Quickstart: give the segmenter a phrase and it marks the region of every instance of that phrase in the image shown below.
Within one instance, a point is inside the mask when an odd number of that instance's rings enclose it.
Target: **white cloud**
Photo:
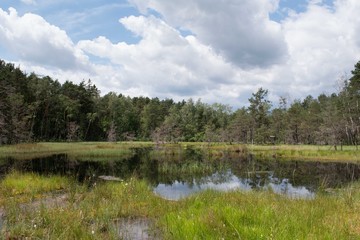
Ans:
[[[304,12],[300,13],[293,12],[280,23],[270,21],[267,15],[277,9],[278,1],[248,0],[242,2],[233,0],[214,1],[210,4],[205,0],[190,1],[140,0],[131,1],[145,14],[149,9],[153,9],[144,16],[130,16],[120,19],[120,24],[139,37],[140,41],[132,44],[123,42],[114,43],[110,41],[108,36],[100,36],[91,40],[83,40],[74,44],[65,31],[48,23],[40,16],[33,14],[26,14],[20,18],[13,8],[8,13],[0,10],[0,44],[5,45],[24,62],[24,66],[39,73],[44,73],[60,80],[81,80],[91,78],[103,93],[113,91],[134,96],[140,95],[180,100],[190,98],[200,98],[207,103],[220,102],[239,107],[247,103],[247,99],[260,87],[268,89],[272,101],[276,104],[278,96],[290,95],[292,99],[304,97],[309,94],[316,96],[323,92],[331,93],[336,90],[332,87],[340,74],[351,71],[355,63],[360,60],[360,19],[357,15],[360,11],[360,0],[337,0],[331,8],[317,1],[310,2]],[[190,35],[185,36],[181,35],[182,30],[190,31]],[[151,13],[155,10],[161,17]],[[102,58],[106,61],[93,61]]]
[[[149,9],[159,12],[166,23],[179,29],[191,31],[200,44],[210,44],[214,54],[219,53],[225,57],[224,62],[231,62],[232,69],[231,74],[226,76],[229,82],[225,84],[219,83],[217,90],[213,90],[208,98],[214,97],[223,100],[227,98],[227,102],[239,98],[246,101],[241,95],[248,90],[247,95],[261,86],[269,89],[273,98],[279,95],[291,95],[295,98],[300,98],[310,94],[317,95],[323,92],[331,92],[335,90],[333,86],[339,75],[350,71],[360,57],[360,21],[358,15],[360,2],[355,0],[337,0],[332,8],[320,1],[309,1],[306,11],[302,13],[292,12],[287,19],[279,24],[269,20],[268,14],[276,10],[279,1],[264,1],[260,0],[250,1],[218,1],[210,3],[204,0],[193,1],[187,0],[181,1],[149,0],[131,0],[145,15]],[[221,99],[221,95],[227,95]]]
[[[165,97],[172,97],[178,100],[189,97],[201,97],[207,92],[218,88],[218,84],[226,84],[234,77],[235,73],[231,64],[227,63],[209,47],[203,45],[193,36],[184,37],[175,29],[171,27],[161,20],[154,17],[134,16],[123,18],[120,21],[125,27],[141,37],[143,39],[137,44],[127,44],[123,42],[114,44],[104,37],[100,37],[92,41],[87,40],[78,42],[78,47],[84,51],[97,57],[108,58],[115,64],[121,66],[121,75],[117,80],[121,82],[122,90],[134,89],[145,90],[152,96]]]
[[[359,36],[353,29],[359,29],[360,23],[356,16],[360,9],[360,1],[340,0],[336,2],[336,6],[333,10],[325,6],[319,6],[315,4],[310,4],[306,12],[294,15],[284,21],[283,26],[285,36],[289,49],[290,60],[284,65],[280,76],[285,75],[290,78],[288,83],[289,89],[293,92],[298,91],[303,97],[306,92],[311,94],[331,91],[334,84],[339,75],[350,70],[356,62],[360,60],[360,45],[356,42]]]
[[[26,61],[41,65],[55,67],[66,70],[71,69],[80,69],[84,70],[88,67],[87,63],[87,57],[79,50],[75,48],[73,43],[64,31],[55,26],[51,25],[40,16],[35,14],[28,13],[22,16],[18,15],[15,9],[10,8],[8,13],[4,11],[0,8],[0,43],[8,48],[17,56],[24,61]]]
[[[284,62],[286,55],[286,47],[281,30],[280,24],[270,20],[268,16],[270,12],[274,11],[278,5],[278,0],[246,0],[240,1],[236,0],[220,1],[196,0],[198,1],[188,0],[177,1],[159,0],[132,0],[131,2],[142,11],[146,13],[146,9],[152,9],[160,13],[172,26],[191,31],[202,43],[211,45],[215,51],[223,55],[229,61],[241,67],[252,67],[257,66],[266,67],[274,64]]]

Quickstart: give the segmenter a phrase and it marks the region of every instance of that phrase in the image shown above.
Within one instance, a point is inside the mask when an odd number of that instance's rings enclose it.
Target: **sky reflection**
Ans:
[[[224,174],[216,173],[209,177],[202,178],[201,181],[185,182],[174,181],[172,184],[158,184],[154,189],[155,193],[166,199],[173,200],[178,200],[203,190],[210,189],[221,191],[230,191],[237,190],[248,191],[256,189],[263,190],[271,190],[276,193],[285,195],[294,198],[300,198],[311,199],[315,197],[315,193],[309,190],[304,186],[293,186],[288,179],[280,179],[273,177],[271,173],[268,173],[268,176],[264,178],[259,178],[255,180],[247,178],[240,178],[229,172]]]

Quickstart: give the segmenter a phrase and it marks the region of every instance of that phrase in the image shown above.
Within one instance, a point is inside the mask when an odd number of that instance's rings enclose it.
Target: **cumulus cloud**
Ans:
[[[333,86],[337,78],[345,72],[349,72],[352,67],[359,59],[359,33],[360,22],[356,16],[360,9],[360,2],[355,0],[337,0],[331,8],[322,1],[309,1],[305,12],[299,13],[291,11],[288,17],[280,23],[276,23],[269,20],[268,14],[278,8],[278,1],[245,1],[240,4],[236,1],[220,1],[210,4],[206,1],[183,1],[179,2],[160,0],[131,0],[145,15],[150,9],[159,12],[166,23],[174,27],[190,31],[200,43],[209,44],[214,52],[224,56],[224,61],[232,63],[232,76],[227,75],[229,82],[225,84],[221,84],[211,92],[213,97],[220,99],[224,92],[228,93],[227,97],[229,103],[231,98],[244,100],[243,94],[247,91],[255,91],[260,86],[270,89],[274,101],[280,95],[290,95],[294,98],[300,98],[309,94],[316,95],[323,92],[331,92],[335,90]]]
[[[205,0],[168,1],[164,0],[131,0],[145,15],[124,17],[119,20],[121,24],[140,39],[136,43],[118,42],[111,42],[108,36],[100,36],[94,39],[85,39],[74,44],[65,31],[48,23],[40,16],[33,14],[18,15],[14,9],[5,12],[0,9],[0,43],[6,46],[22,60],[27,62],[29,69],[52,76],[61,80],[86,79],[90,77],[103,93],[113,91],[134,96],[140,95],[180,100],[190,98],[200,98],[207,103],[219,102],[238,107],[248,103],[247,99],[260,87],[269,89],[270,98],[275,104],[280,96],[292,96],[292,99],[305,97],[310,94],[314,96],[335,91],[333,86],[340,75],[353,69],[354,64],[360,60],[360,19],[357,15],[360,11],[360,0],[336,0],[330,7],[323,1],[308,1],[305,10],[299,13],[292,11],[279,23],[269,20],[269,13],[277,11],[279,0],[247,0],[243,1],[227,0],[209,2]]]
[[[231,64],[225,62],[223,58],[219,56],[209,47],[202,44],[193,36],[184,37],[175,29],[171,27],[161,20],[152,16],[148,17],[140,16],[138,17],[130,16],[119,20],[128,29],[141,37],[141,41],[136,44],[129,44],[122,42],[114,44],[104,37],[99,37],[92,41],[88,40],[79,42],[78,45],[83,51],[96,56],[110,59],[112,63],[116,64],[121,67],[122,76],[117,81],[121,81],[123,89],[146,89],[151,95],[155,95],[161,97],[180,97],[202,96],[206,91],[210,91],[216,88],[221,84],[227,84],[230,78],[231,80],[235,73]]]
[[[241,67],[266,67],[283,62],[286,58],[286,48],[280,24],[269,19],[269,13],[276,10],[278,4],[278,0],[246,0],[240,1],[236,0],[220,1],[196,0],[198,1],[188,0],[177,1],[157,0],[132,0],[131,2],[136,6],[144,13],[149,9],[155,10],[161,14],[165,20],[173,26],[190,31],[203,43],[212,47],[229,61]]]
[[[283,66],[282,72],[279,76],[286,76],[292,80],[287,83],[292,92],[300,91],[302,95],[307,92],[310,94],[334,90],[332,87],[339,75],[349,71],[356,62],[360,60],[360,46],[357,42],[360,36],[354,29],[359,29],[360,21],[355,17],[360,10],[360,2],[351,0],[340,0],[335,2],[335,8],[330,8],[325,5],[319,5],[315,2],[309,4],[307,11],[299,14],[293,14],[283,22],[283,27],[286,41],[289,47],[289,54],[291,57],[285,66]]]
[[[67,36],[66,32],[53,25],[50,24],[39,15],[28,13],[22,16],[19,16],[16,10],[10,7],[9,12],[5,12],[0,7],[0,43],[8,48],[21,59],[36,64],[47,66],[55,67],[66,70],[71,69],[84,69],[88,68],[87,62],[87,58],[80,50],[76,49],[71,39]]]

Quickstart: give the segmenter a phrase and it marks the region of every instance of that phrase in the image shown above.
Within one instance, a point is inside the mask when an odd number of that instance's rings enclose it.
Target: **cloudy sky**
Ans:
[[[237,107],[247,104],[247,99],[260,87],[268,89],[270,99],[276,104],[280,95],[292,100],[322,93],[331,93],[336,91],[339,79],[344,76],[349,76],[354,64],[360,60],[360,0],[152,0],[110,0],[106,1],[90,0],[1,0],[0,7],[0,59],[14,63],[28,73],[33,72],[43,75],[48,75],[62,82],[69,80],[78,83],[83,80],[91,79],[104,94],[112,91],[132,96],[147,96],[179,100],[191,98],[198,99],[208,103],[218,102]]]

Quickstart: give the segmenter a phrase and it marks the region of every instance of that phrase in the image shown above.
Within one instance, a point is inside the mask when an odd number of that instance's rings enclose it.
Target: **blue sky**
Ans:
[[[120,24],[118,20],[123,17],[133,15],[137,16],[142,14],[135,7],[126,0],[110,1],[102,2],[104,1],[90,0],[68,1],[39,1],[3,0],[0,6],[4,11],[11,7],[15,8],[20,16],[29,12],[42,16],[46,21],[63,29],[69,34],[74,42],[85,39],[92,39],[101,36],[105,36],[110,40],[114,42],[124,41],[129,43],[133,43],[139,40],[136,36],[127,30]],[[291,9],[297,12],[301,12],[305,11],[307,4],[307,0],[281,0],[279,3],[279,9],[273,13],[270,14],[270,18],[275,21],[282,21],[286,16],[286,10]],[[325,4],[331,4],[332,0],[328,0]],[[160,16],[156,11],[151,12]]]
[[[48,22],[65,30],[70,37],[75,42],[85,39],[93,39],[99,36],[105,36],[112,41],[116,42],[119,41],[133,42],[138,40],[132,33],[128,31],[119,23],[119,18],[132,15],[139,15],[137,9],[126,1],[106,1],[106,4],[102,1],[90,0],[68,1],[32,1],[35,3],[25,3],[19,0],[3,0],[0,6],[4,11],[11,7],[16,9],[19,15],[22,15],[29,12],[40,15]]]
[[[335,92],[338,88],[340,78],[348,75],[356,62],[360,60],[360,22],[357,17],[360,10],[360,0],[225,0],[221,1],[209,0],[125,0],[111,1],[81,0],[77,1],[67,0],[3,0],[0,4],[0,58],[21,66],[25,71],[48,75],[61,81],[70,80],[77,82],[90,78],[99,88],[103,94],[112,91],[132,96],[142,95],[151,97],[170,98],[177,100],[192,98],[199,98],[208,103],[219,102],[236,107],[246,104],[250,95],[260,87],[268,88],[271,101],[277,102],[280,96],[287,97],[290,101],[312,95]]]

